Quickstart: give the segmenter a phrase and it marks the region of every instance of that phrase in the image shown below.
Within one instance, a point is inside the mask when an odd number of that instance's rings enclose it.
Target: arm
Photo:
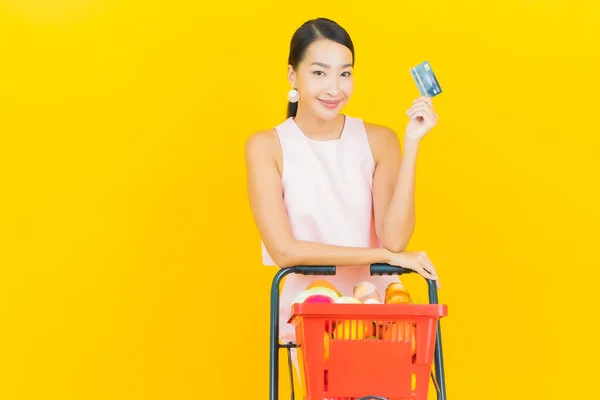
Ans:
[[[329,245],[320,243],[295,240],[288,219],[283,200],[282,193],[281,177],[277,160],[281,158],[281,150],[275,131],[265,131],[254,134],[247,140],[245,149],[246,157],[248,196],[251,210],[260,235],[268,252],[279,267],[288,267],[298,265],[334,265],[338,266],[357,265],[363,265],[382,262],[387,263],[392,262],[393,254],[384,248],[364,248]]]
[[[379,146],[373,149],[376,165],[373,194],[377,232],[384,246],[392,252],[399,252],[405,249],[412,235],[415,225],[415,209],[414,202],[416,161],[420,142],[437,124],[438,117],[433,107],[432,99],[426,95],[413,100],[412,105],[406,112],[410,119],[407,125],[405,135],[405,155],[403,160],[400,154],[397,136],[393,131],[385,127],[375,126],[379,134],[372,135],[375,143],[384,145],[383,149]]]
[[[369,124],[370,139],[376,164],[373,181],[373,194],[374,212],[377,234],[383,246],[392,252],[399,252],[405,249],[414,231],[415,225],[415,186],[416,164],[418,149],[418,142],[407,141],[405,147],[405,154],[402,158],[398,137],[394,131],[382,126]]]

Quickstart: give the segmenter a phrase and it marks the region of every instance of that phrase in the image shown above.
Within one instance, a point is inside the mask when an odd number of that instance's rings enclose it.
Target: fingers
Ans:
[[[417,110],[426,110],[430,108],[431,107],[427,104],[423,102],[419,102],[414,104],[405,112],[408,114],[409,114]]]
[[[428,107],[426,104],[420,103],[412,106],[406,111],[407,115],[409,115],[417,111],[424,111],[428,109]]]
[[[426,273],[428,278],[432,280],[437,280],[438,278],[437,273],[432,265],[426,262],[421,262],[420,266],[419,267]]]
[[[411,118],[418,116],[425,117],[431,120],[435,120],[435,115],[430,109],[425,106],[418,106],[407,112],[407,115]]]
[[[416,103],[422,101],[432,106],[433,103],[432,98],[431,98],[428,96],[421,96],[414,100],[413,99],[413,103]]]
[[[426,279],[435,280],[438,288],[442,287],[439,282],[439,278],[435,267],[428,257],[425,252],[419,252],[416,257],[417,261],[422,272],[420,272]]]
[[[432,109],[433,109],[433,106],[432,99],[428,97],[420,97],[417,99],[413,100],[413,104],[412,104],[411,108],[416,106],[423,105],[424,105]]]
[[[422,252],[409,252],[395,253],[399,258],[391,262],[392,265],[395,265],[410,269],[418,273],[427,279],[435,281],[438,288],[440,288],[439,278],[435,267],[425,252],[421,251]]]
[[[437,121],[437,115],[433,109],[432,104],[425,101],[419,101],[415,103],[406,111],[407,115],[412,118],[418,112],[427,112],[431,119],[435,121],[436,119]],[[423,115],[418,115],[421,116]]]
[[[441,286],[437,274],[432,266],[422,264],[417,261],[416,265],[403,265],[403,267],[411,269],[419,274],[425,278],[429,280],[435,281],[438,288],[442,287]]]
[[[426,255],[423,255],[423,257],[421,260],[422,265],[429,271],[432,276],[434,276],[434,279],[438,279],[438,277],[437,272],[435,267],[427,257]]]
[[[440,287],[439,282],[435,276],[431,273],[430,272],[430,267],[420,266],[414,269],[414,271],[418,273],[426,279],[428,280],[435,281],[437,286]]]
[[[412,112],[409,116],[412,119],[419,117],[423,118],[424,122],[425,120],[426,125],[431,126],[435,125],[437,118],[432,112],[426,109],[424,110],[417,110]]]

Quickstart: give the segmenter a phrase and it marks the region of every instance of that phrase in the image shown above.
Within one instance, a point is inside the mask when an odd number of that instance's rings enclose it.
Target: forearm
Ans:
[[[331,245],[314,242],[302,241],[293,240],[277,251],[274,258],[275,263],[280,267],[289,267],[299,265],[320,265],[347,266],[366,265],[374,263],[388,263],[390,252],[384,248],[371,248],[351,247]]]
[[[405,249],[414,231],[415,223],[415,188],[416,166],[417,158],[419,147],[418,143],[408,142],[405,145],[404,156],[402,160],[393,195],[385,214],[383,222],[381,239],[383,246],[393,252],[399,252]]]

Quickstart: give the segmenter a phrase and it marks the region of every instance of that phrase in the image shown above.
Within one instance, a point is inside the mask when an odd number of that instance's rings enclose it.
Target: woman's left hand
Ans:
[[[407,124],[405,136],[405,141],[420,142],[433,127],[435,127],[438,121],[438,117],[434,110],[432,100],[429,96],[422,96],[413,101],[413,105],[405,112],[410,118],[409,124]]]
[[[390,252],[390,257],[387,263],[394,266],[398,266],[415,271],[427,279],[435,280],[438,288],[441,287],[436,269],[432,262],[424,251],[412,252],[414,251],[402,251],[398,253]]]

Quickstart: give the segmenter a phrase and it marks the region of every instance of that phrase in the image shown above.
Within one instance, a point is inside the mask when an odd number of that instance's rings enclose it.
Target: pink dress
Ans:
[[[276,127],[283,154],[283,164],[282,181],[285,206],[294,236],[298,240],[318,242],[333,245],[359,247],[380,247],[374,225],[372,199],[372,185],[375,166],[363,120],[347,116],[341,136],[339,140],[323,141],[311,139],[302,132],[293,118],[289,118]],[[370,276],[368,265],[338,267],[336,276],[305,276],[293,274],[287,276],[282,288],[280,300],[280,327],[279,338],[284,343],[296,340],[293,326],[287,323],[293,299],[314,280],[325,278],[331,281],[344,296],[352,296],[354,285],[362,281],[370,281],[377,285],[382,297],[388,284],[399,280],[397,276]],[[263,243],[262,252],[264,265],[275,265]]]

